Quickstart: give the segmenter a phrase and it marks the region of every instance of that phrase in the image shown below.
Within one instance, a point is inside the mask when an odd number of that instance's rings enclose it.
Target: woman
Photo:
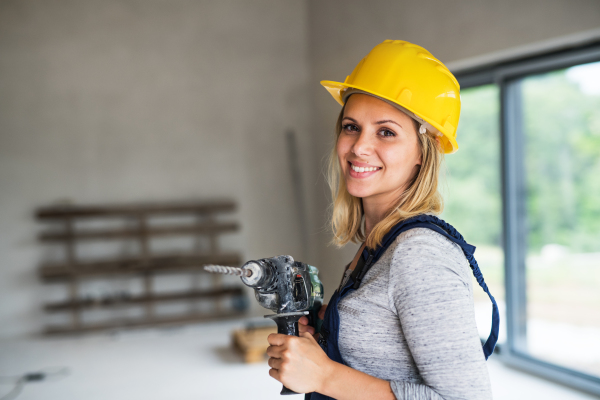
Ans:
[[[269,337],[270,375],[292,390],[307,394],[308,399],[491,399],[491,391],[485,360],[494,349],[499,323],[497,308],[472,255],[474,249],[448,224],[433,216],[442,212],[443,202],[437,188],[443,154],[457,151],[456,134],[460,110],[459,84],[447,68],[423,48],[404,41],[385,41],[373,49],[358,65],[344,83],[324,81],[323,85],[343,107],[338,120],[336,145],[332,155],[330,181],[334,198],[332,223],[336,244],[342,245],[352,241],[365,241],[345,273],[341,284],[327,307],[319,344],[305,318],[300,321],[300,338],[274,334]],[[493,303],[493,329],[482,351],[475,322],[469,265]]]

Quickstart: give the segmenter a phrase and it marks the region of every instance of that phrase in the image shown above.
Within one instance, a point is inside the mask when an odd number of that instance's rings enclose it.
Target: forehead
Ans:
[[[403,122],[405,123],[412,122],[412,118],[390,104],[382,100],[372,96],[358,93],[350,96],[346,102],[344,110],[344,117],[348,116],[357,119],[365,119],[370,120],[372,119],[379,120],[383,118],[387,119],[391,119],[399,123]]]

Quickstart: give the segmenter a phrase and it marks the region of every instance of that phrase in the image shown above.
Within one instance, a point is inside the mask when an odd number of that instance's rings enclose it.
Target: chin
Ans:
[[[372,194],[371,191],[363,189],[350,186],[347,185],[346,189],[349,194],[353,196],[358,198],[362,198],[370,196]]]

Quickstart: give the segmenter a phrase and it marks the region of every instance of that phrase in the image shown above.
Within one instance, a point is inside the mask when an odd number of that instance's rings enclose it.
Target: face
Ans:
[[[338,138],[336,149],[342,172],[345,178],[348,192],[352,195],[363,199],[363,206],[365,201],[378,203],[385,207],[394,203],[418,171],[421,159],[417,134],[412,118],[391,105],[372,96],[361,94],[353,94],[347,100],[343,116],[341,133]]]

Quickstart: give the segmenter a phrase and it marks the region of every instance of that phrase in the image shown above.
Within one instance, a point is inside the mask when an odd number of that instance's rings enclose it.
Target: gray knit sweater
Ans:
[[[460,247],[438,233],[426,228],[417,228],[402,233],[366,274],[359,289],[346,296],[339,304],[340,323],[339,346],[342,357],[348,366],[389,382],[397,400],[441,400],[462,399],[475,400],[492,398],[489,377],[475,321],[470,267]]]

